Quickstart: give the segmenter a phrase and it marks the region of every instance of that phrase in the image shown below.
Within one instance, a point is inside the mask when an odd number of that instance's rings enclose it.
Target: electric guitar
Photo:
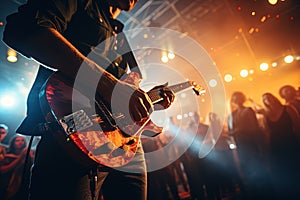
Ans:
[[[122,113],[113,113],[100,98],[91,100],[80,92],[73,89],[73,84],[58,72],[56,72],[49,78],[42,88],[40,94],[40,103],[47,122],[55,125],[55,136],[67,151],[77,160],[82,164],[100,164],[109,167],[120,167],[129,163],[136,153],[138,144],[142,134],[147,132],[147,136],[154,136],[162,132],[162,128],[157,126],[149,119],[141,125],[134,124],[122,123],[122,120],[126,118]],[[188,81],[167,87],[175,93],[190,88],[192,88],[197,95],[204,94],[205,90],[192,81]],[[153,103],[158,102],[162,99],[159,89],[147,92],[150,98]],[[134,78],[130,77],[126,82],[132,82]]]

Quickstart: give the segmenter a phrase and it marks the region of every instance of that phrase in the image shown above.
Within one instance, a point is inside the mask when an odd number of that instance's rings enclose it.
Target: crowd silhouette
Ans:
[[[196,112],[192,117],[191,123],[183,125],[177,120],[171,120],[171,123],[178,126],[182,135],[187,134],[191,131],[197,131],[196,136],[187,151],[171,164],[163,169],[161,173],[148,173],[149,180],[156,180],[161,184],[156,188],[149,187],[149,200],[160,199],[178,199],[168,184],[164,184],[169,177],[167,176],[174,176],[181,199],[204,200],[239,199],[299,199],[300,193],[300,169],[298,152],[300,152],[300,136],[299,128],[300,124],[299,109],[298,112],[300,98],[299,91],[290,85],[285,85],[278,89],[278,95],[281,99],[277,98],[275,94],[267,93],[261,94],[261,103],[257,103],[240,91],[233,92],[230,99],[230,110],[224,125],[218,120],[218,116],[214,113],[209,113],[209,122],[205,124],[199,121],[199,116]],[[214,148],[204,157],[199,156],[199,152],[206,143],[214,143]],[[219,126],[223,127],[219,137],[215,138],[213,129]],[[157,198],[156,194],[161,194],[164,193],[164,198]],[[173,170],[172,174],[163,172],[165,170]],[[180,179],[180,172],[185,176],[184,180]],[[145,143],[144,148],[148,149],[149,146]],[[164,133],[161,137],[165,137]],[[174,166],[180,166],[180,168]]]
[[[286,85],[278,89],[278,95],[267,92],[261,95],[261,103],[254,102],[241,91],[235,91],[230,97],[230,110],[223,124],[214,112],[209,113],[207,123],[201,122],[199,114],[195,112],[190,116],[188,122],[184,123],[175,117],[169,118],[169,123],[173,128],[167,129],[154,139],[142,138],[145,153],[162,149],[178,136],[183,138],[178,141],[186,141],[189,133],[193,133],[192,141],[185,152],[181,152],[179,143],[174,143],[172,147],[161,153],[156,159],[179,157],[168,165],[157,170],[148,172],[148,200],[174,200],[187,199],[191,200],[254,199],[299,199],[300,193],[300,158],[298,154],[300,150],[300,119],[299,104],[300,100],[299,91],[292,86]],[[34,147],[28,145],[28,139],[19,134],[10,135],[10,143],[6,144],[2,140],[8,135],[8,127],[0,123],[0,137],[1,141],[0,156],[0,199],[6,200],[19,199],[26,199],[29,182],[30,170],[34,156]],[[202,158],[198,152],[208,144],[214,147]],[[245,106],[246,102],[251,103]]]
[[[26,138],[24,136],[16,134],[11,138],[5,154],[3,158],[0,161],[0,199],[7,200],[12,200],[25,199],[27,198],[29,181],[30,173],[30,168],[32,164],[33,158],[33,151],[29,150],[28,149]]]

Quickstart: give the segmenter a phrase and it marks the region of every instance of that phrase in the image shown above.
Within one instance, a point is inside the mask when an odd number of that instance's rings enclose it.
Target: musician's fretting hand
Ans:
[[[160,110],[168,108],[174,100],[175,99],[175,95],[173,91],[170,90],[167,86],[167,84],[163,84],[165,85],[160,85],[153,88],[149,91],[155,90],[159,90],[160,92],[160,96],[164,99],[158,102],[159,103],[154,104],[154,109],[156,110]]]

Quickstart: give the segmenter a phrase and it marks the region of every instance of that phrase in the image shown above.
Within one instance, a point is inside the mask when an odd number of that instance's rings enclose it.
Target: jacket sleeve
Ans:
[[[29,2],[19,7],[17,12],[10,15],[6,17],[6,23],[3,35],[3,41],[9,46],[25,56],[30,57],[26,51],[26,39],[31,36],[40,28],[53,28],[62,34],[66,29],[68,24],[72,18],[77,9],[77,0],[50,0],[46,1],[34,0],[29,0]]]

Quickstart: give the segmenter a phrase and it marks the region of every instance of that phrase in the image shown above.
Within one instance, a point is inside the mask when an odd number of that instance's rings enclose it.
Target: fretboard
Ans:
[[[175,93],[179,92],[192,86],[191,82],[190,81],[186,81],[188,82],[185,82],[177,84],[170,86],[168,86],[169,89]],[[152,102],[152,103],[156,103],[162,100],[164,98],[162,98],[160,89],[156,89],[158,90],[152,90],[148,92],[147,93],[150,98]]]

